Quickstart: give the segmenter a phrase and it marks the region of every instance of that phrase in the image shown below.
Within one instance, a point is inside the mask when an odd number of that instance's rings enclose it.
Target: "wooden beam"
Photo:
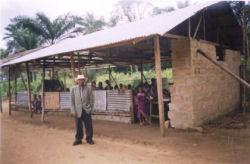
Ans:
[[[221,65],[217,62],[215,61],[203,52],[203,51],[199,49],[198,48],[197,53],[199,53],[211,62],[217,66],[225,72],[227,73],[237,80],[245,86],[249,88],[250,88],[250,84],[246,82],[246,81],[242,79],[237,75],[231,71],[227,68]]]
[[[75,72],[75,68],[74,55],[69,56],[71,57],[71,66],[73,79],[73,83],[76,84],[75,77],[76,77]]]
[[[27,91],[27,87],[24,80],[21,70],[19,73],[23,84],[26,91]]]
[[[203,39],[206,40],[206,33],[205,22],[205,18],[204,13],[205,15],[205,9],[202,13],[203,17]]]
[[[196,36],[199,29],[202,18],[202,13],[201,13],[199,21],[195,30],[195,32],[193,36],[193,38],[194,40]]]
[[[42,112],[41,121],[44,122],[44,118],[45,104],[45,91],[44,93],[45,89],[45,82],[44,84],[45,78],[45,59],[43,62],[42,78]]]
[[[165,134],[165,125],[164,127],[165,120],[163,98],[162,81],[161,63],[160,54],[160,49],[159,36],[155,36],[154,39],[154,46],[155,64],[156,75],[157,85],[158,103],[159,114],[160,128],[160,132],[163,137]]]
[[[28,104],[30,115],[30,117],[33,117],[32,105],[31,96],[30,79],[30,74],[28,62],[25,63],[26,67],[27,81],[28,96]]]
[[[9,68],[8,72],[9,70],[8,75],[8,90],[9,102],[8,107],[9,105],[9,115],[11,115],[11,84],[10,86],[11,80],[11,66],[7,67]]]
[[[177,39],[188,38],[185,36],[183,36],[171,34],[169,34],[167,33],[162,36],[175,39]]]

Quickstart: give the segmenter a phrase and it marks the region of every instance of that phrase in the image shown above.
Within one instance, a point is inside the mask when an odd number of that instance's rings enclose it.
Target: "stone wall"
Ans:
[[[197,49],[201,49],[208,55],[216,61],[216,49],[214,45],[194,40],[184,39],[172,40],[171,42],[173,77],[174,85],[170,88],[171,96],[171,102],[169,105],[170,109],[168,114],[171,122],[171,126],[178,128],[191,128],[199,126],[204,123],[214,119],[219,116],[229,112],[239,107],[240,99],[240,87],[239,82],[226,73],[199,54],[197,54]],[[226,50],[225,53],[225,61],[219,61],[220,64],[228,68],[235,73],[239,75],[240,55],[238,51]]]

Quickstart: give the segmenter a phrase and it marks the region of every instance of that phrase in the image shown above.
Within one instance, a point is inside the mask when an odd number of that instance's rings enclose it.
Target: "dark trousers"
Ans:
[[[84,122],[86,133],[86,141],[91,141],[93,136],[93,132],[92,121],[91,114],[86,113],[86,111],[84,110],[82,110],[82,114],[80,118],[76,118],[75,120],[76,122],[76,133],[75,137],[78,141],[83,139],[83,134],[84,136],[83,129],[83,123],[81,122]]]

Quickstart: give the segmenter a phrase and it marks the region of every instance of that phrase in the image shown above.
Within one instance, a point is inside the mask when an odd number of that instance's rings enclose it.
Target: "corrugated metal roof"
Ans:
[[[145,19],[122,25],[116,26],[116,27],[100,31],[86,35],[64,40],[56,44],[13,60],[10,61],[0,66],[12,65],[13,64],[20,63],[36,59],[55,55],[70,52],[82,50],[87,50],[93,48],[112,44],[122,42],[128,40],[155,35],[163,35],[187,19],[195,14],[199,11],[218,2],[206,2],[194,5],[163,14],[155,16]]]
[[[33,49],[28,50],[14,54],[7,57],[1,60],[0,61],[1,64],[3,64],[15,59],[16,59],[31,53],[42,49],[48,47],[46,46],[42,47],[40,47]]]

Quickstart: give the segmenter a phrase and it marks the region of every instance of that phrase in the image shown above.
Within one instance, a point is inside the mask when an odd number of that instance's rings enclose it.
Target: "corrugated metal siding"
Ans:
[[[107,94],[106,90],[101,90],[103,91],[93,91],[94,99],[94,109],[92,110],[97,111],[106,111],[107,107],[107,102],[106,104],[107,100]]]
[[[127,90],[127,91],[119,93],[117,92],[119,91],[107,91],[107,110],[118,111],[124,111],[128,112],[130,111],[131,101],[131,95],[129,90]]]
[[[20,105],[28,105],[28,92],[26,91],[22,92],[17,92],[17,104]]]
[[[70,109],[71,108],[70,99],[70,92],[60,92],[60,109]]]

